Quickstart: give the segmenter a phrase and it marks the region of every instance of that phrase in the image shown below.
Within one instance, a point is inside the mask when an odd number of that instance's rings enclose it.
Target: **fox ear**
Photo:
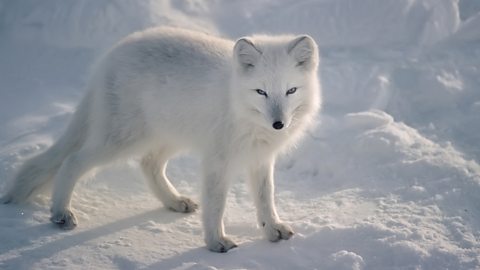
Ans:
[[[309,68],[317,64],[318,60],[318,50],[317,45],[314,40],[310,36],[306,35],[302,35],[297,37],[288,44],[287,49],[287,53],[295,59],[297,67]]]
[[[257,63],[262,53],[254,44],[249,38],[244,37],[239,39],[236,43],[234,47],[234,55],[238,63],[245,69],[249,69],[254,67]]]

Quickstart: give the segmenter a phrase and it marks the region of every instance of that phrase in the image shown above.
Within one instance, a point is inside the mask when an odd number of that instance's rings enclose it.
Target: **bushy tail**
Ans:
[[[59,140],[46,151],[26,161],[19,169],[10,185],[6,194],[0,200],[2,203],[19,203],[27,201],[40,191],[44,189],[53,178],[62,164],[63,160],[71,153],[77,151],[83,144],[86,138],[88,130],[88,117],[91,105],[90,98],[91,94],[87,94],[78,107],[66,131]]]

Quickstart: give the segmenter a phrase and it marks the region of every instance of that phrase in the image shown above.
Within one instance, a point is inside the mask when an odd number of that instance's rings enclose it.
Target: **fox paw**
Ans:
[[[214,240],[206,241],[207,248],[211,251],[220,253],[224,253],[231,249],[238,247],[232,240],[226,237],[221,237],[220,239]]]
[[[181,196],[177,200],[173,201],[167,205],[168,208],[174,211],[184,213],[188,213],[196,211],[198,208],[198,204],[196,203],[192,200],[190,198]]]
[[[57,225],[62,229],[66,230],[70,230],[74,229],[77,225],[77,220],[74,214],[69,210],[63,210],[65,211],[53,213],[51,219],[50,217],[51,222],[52,222]]]
[[[264,230],[266,235],[267,239],[272,242],[276,242],[280,240],[286,240],[290,239],[293,235],[294,233],[292,229],[289,225],[283,223],[279,223],[267,224],[263,223]]]

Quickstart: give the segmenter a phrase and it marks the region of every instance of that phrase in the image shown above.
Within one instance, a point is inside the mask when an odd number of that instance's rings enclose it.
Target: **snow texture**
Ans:
[[[280,216],[298,232],[291,240],[271,243],[264,239],[255,224],[255,208],[242,180],[233,186],[229,195],[226,213],[226,231],[241,245],[227,254],[213,254],[204,247],[199,213],[179,214],[167,210],[148,192],[135,159],[108,168],[78,184],[73,201],[80,224],[75,231],[60,231],[49,223],[49,195],[44,195],[27,205],[0,205],[0,269],[368,269],[480,269],[480,3],[475,0],[341,0],[296,1],[241,0],[227,1],[188,0],[183,1],[153,0],[14,1],[0,0],[0,194],[15,170],[27,158],[45,149],[62,133],[83,93],[89,70],[96,58],[119,39],[134,31],[157,25],[175,25],[234,38],[253,33],[307,33],[319,41],[322,57],[320,74],[324,91],[324,108],[318,119],[319,124],[296,150],[281,159],[276,170],[276,197]],[[167,173],[180,191],[199,200],[199,162],[185,155],[171,162]]]

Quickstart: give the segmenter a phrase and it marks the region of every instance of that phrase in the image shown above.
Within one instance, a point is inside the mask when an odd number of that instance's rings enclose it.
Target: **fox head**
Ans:
[[[319,59],[318,49],[316,43],[310,36],[302,35],[297,37],[289,36],[257,36],[240,38],[235,44],[233,52],[234,66],[232,82],[232,96],[234,100],[232,106],[239,117],[245,117],[244,121],[251,121],[256,125],[275,132],[288,132],[308,122],[312,119],[320,104],[320,91],[317,74]]]

